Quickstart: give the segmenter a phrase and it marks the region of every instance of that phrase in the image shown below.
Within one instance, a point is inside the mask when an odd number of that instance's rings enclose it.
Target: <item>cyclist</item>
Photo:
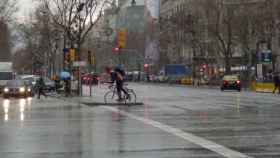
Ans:
[[[122,101],[124,98],[123,99],[121,94],[122,92],[127,96],[125,97],[129,97],[129,95],[127,91],[123,88],[125,73],[125,72],[122,66],[120,65],[118,65],[113,71],[110,67],[106,67],[106,72],[110,75],[111,79],[111,82],[109,83],[113,83],[116,82],[116,86],[118,94],[118,101]]]

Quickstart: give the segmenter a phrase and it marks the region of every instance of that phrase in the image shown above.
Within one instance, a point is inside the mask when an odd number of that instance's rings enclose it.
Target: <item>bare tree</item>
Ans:
[[[8,23],[12,21],[12,18],[14,14],[17,10],[16,3],[18,1],[14,0],[7,0],[3,1],[4,0],[0,1],[0,33],[1,31],[0,38],[0,53],[1,51],[0,57],[1,61],[10,61],[11,59],[11,38],[10,30],[8,26]]]
[[[18,9],[16,5],[17,5],[17,0],[1,0],[0,3],[0,21],[8,22],[11,21],[14,14],[17,10]]]
[[[58,49],[58,41],[59,33],[54,27],[51,22],[50,17],[46,12],[47,11],[44,5],[39,5],[35,10],[30,16],[30,23],[19,24],[18,28],[20,35],[21,41],[24,45],[21,49],[24,57],[30,57],[31,62],[35,67],[27,67],[30,69],[36,70],[36,69],[40,70],[44,65],[48,70],[48,75],[53,75],[57,68],[55,65],[57,58],[56,50]]]
[[[71,47],[73,47],[76,43],[77,51],[79,52],[83,43],[84,43],[88,34],[95,26],[102,15],[104,8],[109,4],[110,0],[41,0],[45,5],[48,9],[48,14],[50,14],[55,25],[59,27],[63,31],[65,36],[65,40],[68,39]],[[78,53],[78,60],[80,58],[80,53]],[[66,40],[64,43],[66,46]]]

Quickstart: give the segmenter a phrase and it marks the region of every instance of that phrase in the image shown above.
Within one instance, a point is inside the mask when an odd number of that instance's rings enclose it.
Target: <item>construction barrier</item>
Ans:
[[[253,82],[252,85],[252,90],[256,91],[256,92],[271,93],[273,92],[274,88],[275,88],[274,83],[267,83],[257,82]],[[275,91],[278,92],[278,91],[279,90]]]
[[[193,81],[191,77],[188,77],[181,79],[181,84],[186,85],[192,85],[193,83]]]

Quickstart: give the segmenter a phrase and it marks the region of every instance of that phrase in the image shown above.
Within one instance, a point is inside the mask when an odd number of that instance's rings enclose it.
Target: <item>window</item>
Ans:
[[[0,80],[12,80],[13,78],[13,73],[11,72],[0,72]]]

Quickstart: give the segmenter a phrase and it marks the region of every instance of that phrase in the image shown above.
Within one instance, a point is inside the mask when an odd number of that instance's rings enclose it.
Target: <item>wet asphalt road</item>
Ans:
[[[212,158],[229,157],[233,158],[244,157],[267,158],[280,158],[280,97],[272,94],[258,94],[250,92],[221,92],[215,89],[199,89],[176,86],[137,84],[130,84],[131,88],[135,89],[139,101],[145,102],[143,106],[89,106],[81,103],[102,102],[105,91],[105,87],[94,88],[94,97],[73,98],[69,99],[48,97],[40,100],[36,99],[13,99],[5,100],[1,99],[0,114],[0,158],[118,158]],[[88,95],[87,86],[83,94]]]

